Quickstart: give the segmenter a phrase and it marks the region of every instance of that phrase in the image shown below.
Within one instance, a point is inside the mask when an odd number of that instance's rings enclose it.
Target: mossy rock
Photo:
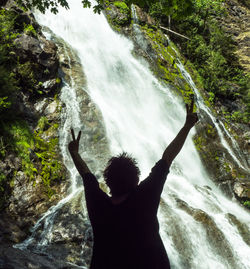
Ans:
[[[107,18],[110,24],[116,31],[120,32],[121,28],[119,27],[125,26],[130,24],[131,19],[130,10],[126,3],[121,1],[116,1],[113,3],[108,3],[110,4],[106,7],[105,12],[107,16]]]

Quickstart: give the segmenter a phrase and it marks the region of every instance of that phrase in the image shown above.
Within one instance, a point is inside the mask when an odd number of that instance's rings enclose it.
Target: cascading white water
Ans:
[[[142,179],[146,177],[154,163],[160,159],[166,146],[175,136],[184,123],[185,117],[184,104],[166,88],[162,86],[152,74],[145,62],[136,60],[132,55],[133,44],[127,39],[112,30],[103,15],[93,14],[92,10],[82,8],[78,2],[71,0],[70,5],[70,10],[62,10],[56,15],[49,14],[36,16],[40,23],[47,26],[57,35],[64,39],[76,52],[81,61],[87,80],[87,90],[91,98],[99,108],[102,114],[111,153],[115,154],[126,151],[132,154],[138,161],[142,174]],[[236,215],[239,221],[250,228],[250,217],[242,208],[225,198],[210,180],[202,165],[191,138],[193,131],[186,142],[184,147],[172,165],[162,196],[162,200],[159,215],[162,236],[173,268],[235,268],[250,268],[250,262],[248,258],[249,247],[244,241],[236,228],[227,217],[228,213]],[[189,208],[200,210],[210,218],[222,235],[226,237],[225,244],[231,255],[231,260],[227,260],[224,252],[214,248],[215,243],[211,244],[209,234],[203,224],[181,209],[178,201],[186,203]],[[72,86],[67,92],[68,97],[64,99],[69,111],[77,107],[76,103],[68,103],[69,100],[75,100]],[[63,153],[67,159],[66,142],[61,142]],[[68,130],[64,129],[61,135],[67,142]],[[71,165],[67,165],[69,169],[73,169]],[[181,245],[186,247],[181,251]],[[77,191],[76,185],[72,188]]]
[[[177,63],[176,64],[182,74],[184,78],[190,86],[194,91],[196,98],[196,104],[198,108],[199,109],[203,110],[209,117],[212,121],[217,131],[222,144],[232,158],[239,167],[245,170],[249,170],[249,167],[245,158],[243,157],[237,142],[235,140],[230,134],[223,124],[219,120],[215,118],[210,110],[205,104],[204,100],[200,93],[191,77],[180,60],[180,56],[179,54],[172,45],[171,41],[167,35],[165,35],[167,39],[169,44],[176,55],[175,54],[175,59],[177,59]],[[225,137],[223,133],[225,133],[227,137],[230,141],[233,148],[237,155],[233,152]],[[133,13],[132,11],[133,17],[137,15],[134,15],[135,11],[135,10],[132,4]],[[172,55],[169,56],[174,60]],[[244,165],[241,164],[243,163]]]
[[[238,166],[244,169],[248,169],[248,166],[245,159],[243,158],[240,159],[236,156],[241,157],[241,153],[239,147],[237,143],[234,139],[228,132],[223,124],[221,124],[218,120],[218,123],[210,111],[208,107],[206,107],[204,101],[194,83],[191,77],[185,69],[185,68],[181,62],[179,61],[177,64],[178,67],[186,80],[194,91],[197,97],[197,101],[200,108],[204,110],[211,119],[218,132],[222,145],[223,145],[231,156],[234,161],[238,164]],[[225,132],[227,136],[231,141],[232,146],[236,152],[237,156],[234,154],[226,140],[223,134],[223,130]],[[244,163],[245,167],[242,165],[242,161]]]

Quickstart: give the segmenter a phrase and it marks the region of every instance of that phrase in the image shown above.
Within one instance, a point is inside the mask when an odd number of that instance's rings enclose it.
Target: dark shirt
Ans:
[[[168,166],[164,160],[159,160],[152,169],[150,175],[135,188],[124,201],[118,204],[113,204],[109,196],[102,191],[94,175],[89,173],[84,175],[84,182],[86,202],[89,216],[93,230],[94,240],[92,259],[90,269],[166,269],[170,268],[169,260],[162,241],[159,234],[159,224],[157,218],[157,212],[160,200],[160,196],[169,170]]]

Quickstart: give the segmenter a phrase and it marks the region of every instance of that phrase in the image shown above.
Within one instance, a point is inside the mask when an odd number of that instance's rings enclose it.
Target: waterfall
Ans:
[[[145,61],[136,59],[132,56],[133,45],[131,41],[113,31],[110,27],[104,15],[95,14],[89,9],[82,8],[80,1],[70,1],[70,10],[60,9],[58,14],[37,15],[38,21],[51,29],[54,33],[65,41],[79,57],[87,83],[84,89],[101,112],[111,155],[126,151],[133,155],[138,161],[141,172],[141,180],[147,176],[155,162],[160,159],[165,148],[172,140],[184,124],[185,116],[184,103],[166,87],[161,85],[151,72]],[[181,152],[174,161],[163,191],[159,213],[160,230],[171,264],[172,268],[189,268],[193,269],[208,268],[250,268],[249,251],[249,242],[246,231],[250,232],[250,218],[248,213],[235,203],[225,198],[212,182],[203,167],[192,140],[195,130],[192,130]],[[83,131],[82,137],[85,136],[85,128],[79,116],[81,112],[75,96],[75,84],[65,86],[62,93],[62,99],[66,106],[64,125],[61,129],[60,139],[61,149],[68,169],[73,179],[70,195],[65,198],[68,203],[76,192],[82,191],[82,186],[77,185],[76,172],[68,155],[66,147],[70,134],[68,129],[72,126]],[[59,208],[66,201],[62,201],[43,216],[43,220],[48,218],[49,225],[43,229],[44,239],[43,244],[50,244],[47,235],[50,231],[54,216]],[[83,152],[87,156],[87,164],[91,157]],[[96,167],[93,172],[99,172]]]
[[[239,147],[236,141],[235,140],[229,133],[225,127],[224,124],[217,120],[215,118],[212,114],[209,108],[206,106],[204,101],[198,90],[195,85],[190,75],[189,75],[181,61],[178,61],[177,65],[184,77],[194,91],[195,94],[197,98],[197,102],[199,109],[202,109],[209,117],[212,121],[217,131],[222,144],[232,158],[237,164],[239,167],[247,171],[248,167],[249,168],[247,163],[245,159],[242,155]],[[223,133],[225,133],[230,141],[233,148],[237,155],[232,151]],[[176,56],[178,54],[173,47],[172,49],[176,52]],[[240,156],[240,161],[239,159],[237,156]],[[244,167],[242,164],[240,163],[244,163]]]

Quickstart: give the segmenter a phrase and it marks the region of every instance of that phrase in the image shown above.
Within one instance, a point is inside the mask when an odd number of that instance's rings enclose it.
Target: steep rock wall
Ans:
[[[32,14],[24,12],[16,6],[11,1],[7,1],[6,5],[1,7],[3,16],[7,14],[15,21],[11,30],[15,33],[14,47],[12,53],[14,65],[13,75],[16,79],[19,90],[15,92],[14,102],[10,112],[1,111],[1,129],[2,153],[0,161],[1,183],[1,196],[0,241],[8,243],[18,243],[31,234],[29,230],[43,213],[51,206],[55,204],[65,195],[67,183],[66,178],[66,170],[62,162],[58,142],[58,130],[60,119],[60,112],[62,105],[57,97],[60,87],[60,80],[58,76],[59,63],[57,53],[57,48],[53,42],[46,40]],[[6,118],[3,113],[11,113],[11,117]]]

